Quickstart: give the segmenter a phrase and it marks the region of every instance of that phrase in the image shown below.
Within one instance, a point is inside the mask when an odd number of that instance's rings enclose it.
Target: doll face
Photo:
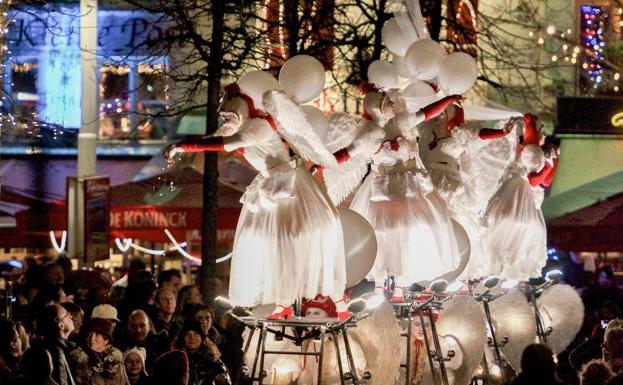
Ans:
[[[249,109],[245,100],[240,97],[231,97],[225,95],[219,107],[219,115],[221,119],[221,125],[217,131],[217,134],[221,136],[229,136],[235,134],[239,129],[242,124],[248,117]]]
[[[424,333],[422,329],[422,325],[421,320],[418,315],[411,320],[412,324],[412,329],[413,337],[418,340],[423,341],[424,341]],[[425,318],[424,321],[424,326],[426,330],[427,335],[431,336],[430,335],[430,322],[429,320]]]
[[[318,319],[329,318],[327,312],[323,310],[318,308],[311,307],[307,309],[306,308],[305,317],[305,318],[316,319]]]

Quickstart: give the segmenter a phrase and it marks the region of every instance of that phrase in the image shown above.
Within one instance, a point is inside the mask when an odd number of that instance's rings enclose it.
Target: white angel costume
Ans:
[[[302,156],[322,165],[334,165],[335,159],[311,130],[297,130],[306,123],[302,113],[288,97],[278,91],[265,93],[265,100],[271,108],[271,115],[255,106],[263,106],[234,84],[227,88],[227,101],[221,106],[221,114],[225,118],[224,137],[208,137],[180,142],[174,149],[188,152],[205,151],[240,151],[246,160],[260,172],[248,187],[242,198],[243,206],[238,222],[233,246],[229,293],[230,302],[237,306],[250,306],[269,303],[290,304],[300,297],[313,297],[318,293],[340,297],[345,287],[346,278],[342,229],[336,208],[303,166],[290,158],[286,140],[292,149]],[[287,109],[291,120],[285,123],[283,109]]]
[[[487,228],[483,240],[484,247],[493,267],[491,273],[504,278],[515,279],[525,279],[531,276],[539,275],[546,261],[546,231],[545,222],[540,207],[543,197],[543,191],[539,184],[553,177],[553,167],[544,163],[544,154],[539,146],[542,138],[536,127],[536,117],[528,113],[524,117],[524,143],[518,147],[516,159],[508,172],[508,177],[492,197],[487,208],[484,220]]]
[[[378,247],[376,260],[370,275],[378,282],[394,274],[399,285],[407,285],[417,281],[430,280],[456,268],[460,260],[457,244],[448,209],[443,200],[435,191],[428,174],[419,157],[416,140],[411,130],[415,125],[436,115],[455,100],[451,96],[415,113],[400,111],[397,116],[390,119],[383,112],[384,95],[378,92],[369,92],[364,100],[364,107],[369,120],[365,123],[382,127],[385,133],[385,140],[371,158],[371,171],[353,198],[350,208],[362,215],[371,223],[377,237]]]
[[[446,202],[453,218],[460,223],[467,233],[470,241],[471,249],[469,261],[461,276],[465,278],[474,278],[484,276],[490,273],[491,267],[482,244],[482,230],[481,222],[489,200],[501,184],[501,179],[510,163],[514,160],[517,135],[508,135],[515,121],[507,119],[499,121],[494,129],[482,128],[478,125],[463,122],[461,109],[455,108],[455,115],[448,123],[447,130],[444,122],[437,121],[425,127],[423,142],[420,152],[436,189]],[[460,125],[454,127],[451,123]]]

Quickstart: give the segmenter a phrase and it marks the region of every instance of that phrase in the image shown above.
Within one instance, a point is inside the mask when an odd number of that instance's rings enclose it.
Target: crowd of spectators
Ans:
[[[114,282],[108,272],[89,269],[72,270],[71,260],[63,256],[52,261],[28,259],[19,275],[10,277],[10,290],[6,291],[13,303],[6,310],[10,318],[0,322],[0,384],[19,385],[23,384],[54,385],[225,385],[240,384],[243,366],[242,339],[243,327],[227,313],[216,314],[212,308],[205,305],[197,286],[183,285],[180,270],[163,270],[154,277],[141,259],[131,259],[126,273]]]
[[[25,259],[23,268],[2,276],[10,283],[5,292],[13,304],[6,309],[7,320],[0,321],[0,385],[40,384],[45,385],[166,385],[247,385],[243,352],[243,326],[227,312],[218,311],[206,305],[197,285],[184,285],[180,271],[172,269],[153,274],[139,258],[130,259],[127,269],[114,279],[106,270],[73,269],[69,258],[61,257],[54,260]],[[525,349],[519,372],[511,384],[550,385],[568,384],[593,385],[623,385],[623,293],[611,268],[604,264],[594,272],[586,271],[578,264],[564,267],[566,282],[576,287],[585,304],[585,320],[583,328],[568,349],[556,357],[546,345],[534,344]]]

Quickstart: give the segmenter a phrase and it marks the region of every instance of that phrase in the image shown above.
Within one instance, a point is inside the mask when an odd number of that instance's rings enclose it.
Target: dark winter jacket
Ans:
[[[194,352],[186,351],[189,359],[189,372],[190,372],[188,385],[231,385],[231,381],[224,363],[219,359],[213,356],[205,347],[201,347],[200,349]]]

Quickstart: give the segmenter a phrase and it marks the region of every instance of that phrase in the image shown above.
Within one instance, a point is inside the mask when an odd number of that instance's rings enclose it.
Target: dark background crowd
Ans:
[[[205,305],[198,287],[194,285],[183,285],[180,270],[162,270],[155,276],[140,258],[132,258],[119,277],[113,277],[106,271],[94,269],[72,269],[71,261],[62,255],[54,260],[27,258],[22,270],[4,271],[6,304],[4,318],[0,325],[0,384],[87,385],[148,385],[155,384],[178,385],[221,385],[240,384],[243,367],[242,336],[243,326],[226,312],[216,313],[213,308]]]
[[[243,325],[228,312],[206,306],[198,287],[194,285],[183,285],[180,270],[163,270],[155,274],[138,258],[129,259],[127,266],[111,275],[107,270],[89,269],[73,269],[69,258],[62,256],[53,260],[42,258],[26,258],[21,268],[12,268],[5,263],[2,278],[6,306],[1,309],[5,320],[0,321],[0,384],[83,385],[148,385],[153,384],[180,385],[244,385],[249,383],[243,352]],[[564,280],[575,287],[583,298],[585,307],[585,321],[582,329],[567,350],[556,358],[546,345],[532,345],[525,350],[520,372],[511,384],[549,385],[554,384],[610,385],[623,384],[623,320],[623,292],[611,267],[604,261],[598,262],[595,271],[589,271],[569,253],[552,259],[549,267],[557,267],[564,271]]]

